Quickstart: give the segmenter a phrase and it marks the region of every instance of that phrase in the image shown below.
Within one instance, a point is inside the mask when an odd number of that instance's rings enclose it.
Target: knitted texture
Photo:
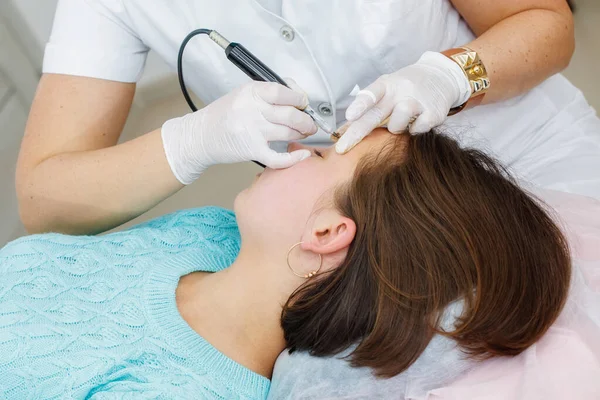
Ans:
[[[101,236],[78,237],[56,234],[28,236],[10,243],[0,251],[0,399],[264,399],[268,393],[269,380],[241,366],[219,352],[191,329],[178,313],[174,293],[180,277],[194,271],[217,271],[230,266],[239,252],[240,238],[233,212],[210,207],[174,213],[124,231]]]

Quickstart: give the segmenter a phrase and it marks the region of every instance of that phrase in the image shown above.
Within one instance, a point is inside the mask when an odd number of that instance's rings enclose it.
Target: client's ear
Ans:
[[[303,236],[303,249],[317,254],[326,255],[337,253],[342,250],[346,250],[354,239],[356,232],[356,225],[353,220],[340,214],[336,209],[326,209],[320,211],[316,216]]]

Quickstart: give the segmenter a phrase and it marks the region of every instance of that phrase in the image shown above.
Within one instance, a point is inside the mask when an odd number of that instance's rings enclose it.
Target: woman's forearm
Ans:
[[[552,75],[561,71],[568,65],[574,50],[574,36],[572,15],[565,1],[544,2],[556,6],[548,9],[535,8],[522,10],[512,10],[509,4],[515,1],[500,2],[494,0],[509,16],[491,24],[492,19],[486,17],[485,11],[477,16],[477,12],[485,9],[489,12],[502,13],[494,7],[485,7],[487,0],[479,2],[479,7],[473,6],[474,1],[454,0],[454,4],[478,36],[474,41],[465,45],[477,51],[486,67],[490,78],[491,86],[484,99],[484,103],[496,102],[519,95],[534,87]],[[535,3],[530,0],[521,3]]]
[[[32,233],[54,231],[72,234],[94,234],[113,228],[141,214],[184,187],[174,176],[165,157],[159,129],[125,143],[103,149],[59,154],[45,160],[28,172],[26,180],[18,182],[18,190],[21,217],[27,229]]]

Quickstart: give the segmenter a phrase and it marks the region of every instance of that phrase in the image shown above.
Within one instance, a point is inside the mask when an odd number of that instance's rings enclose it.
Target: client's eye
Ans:
[[[323,154],[319,151],[315,149],[313,151],[315,155],[316,155],[321,158],[323,158]]]

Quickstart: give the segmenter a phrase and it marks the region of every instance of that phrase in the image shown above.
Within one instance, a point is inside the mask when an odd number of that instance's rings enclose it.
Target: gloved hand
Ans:
[[[288,141],[302,139],[317,132],[317,127],[312,119],[305,113],[300,110],[308,104],[307,96],[303,92],[291,89],[277,83],[251,82],[236,89],[202,109],[179,118],[171,119],[163,125],[161,133],[165,153],[170,166],[177,179],[184,184],[190,184],[210,165],[256,160],[271,168],[287,168],[310,156],[309,150],[300,150],[289,153],[279,153],[269,148],[268,143],[272,141]],[[288,84],[295,89],[299,88],[290,80]]]
[[[468,80],[459,65],[441,53],[427,52],[416,63],[391,74],[382,76],[365,89],[361,90],[346,111],[347,124],[342,128],[343,135],[336,144],[336,151],[341,154],[346,153],[386,119],[390,117],[387,127],[390,132],[395,133],[404,132],[408,126],[411,133],[420,133],[428,131],[444,122],[451,108],[461,105],[469,99],[471,90]]]

